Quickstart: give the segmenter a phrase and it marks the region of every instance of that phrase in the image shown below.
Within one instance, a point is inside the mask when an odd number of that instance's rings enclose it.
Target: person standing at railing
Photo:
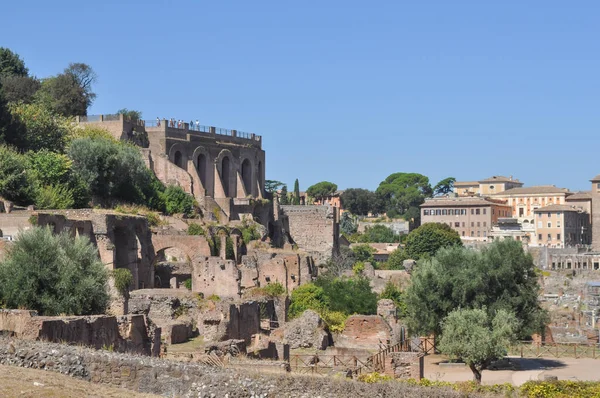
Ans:
[[[160,120],[158,116],[156,119],[157,123],[157,127],[160,127]]]
[[[192,119],[189,124],[189,129],[193,130],[194,124]]]
[[[199,131],[199,122],[197,118],[195,123],[196,127],[196,130]]]

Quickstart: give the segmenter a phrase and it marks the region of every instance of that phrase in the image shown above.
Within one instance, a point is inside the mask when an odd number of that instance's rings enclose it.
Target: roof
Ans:
[[[439,207],[462,206],[483,206],[498,205],[509,206],[500,201],[482,197],[444,197],[442,198],[436,198],[426,199],[424,203],[419,206],[422,207]]]
[[[593,182],[600,182],[600,174],[594,177],[594,178],[589,181]]]
[[[513,179],[511,175],[511,177],[499,176],[493,176],[483,180],[478,181],[480,182],[478,183],[495,182],[509,182],[522,183],[517,179]]]
[[[540,186],[523,187],[513,188],[500,192],[492,194],[491,196],[498,196],[521,195],[546,194],[569,193],[571,192],[568,189],[564,188],[559,188],[553,185],[544,185]]]
[[[453,184],[455,186],[453,187],[462,186],[476,186],[480,183],[477,181],[458,181]]]
[[[591,200],[591,191],[580,191],[571,195],[566,198],[566,201],[575,200]]]
[[[539,212],[558,211],[569,211],[582,212],[581,208],[570,205],[561,205],[553,204],[555,205],[551,205],[540,208],[534,210],[534,212]]]
[[[399,243],[354,243],[350,245],[350,247],[351,248],[361,245],[367,244],[368,245],[372,248],[376,250],[377,251],[373,254],[389,254],[393,251],[397,249],[400,245]]]

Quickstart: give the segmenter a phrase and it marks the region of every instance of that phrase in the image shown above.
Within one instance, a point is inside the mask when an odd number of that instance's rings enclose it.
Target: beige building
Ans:
[[[545,186],[538,186],[513,188],[490,196],[495,199],[503,201],[512,208],[512,217],[517,219],[525,227],[534,222],[534,210],[553,204],[562,205],[566,204],[566,199],[571,193],[568,189],[562,188],[558,188],[552,184]]]
[[[493,176],[480,181],[468,181],[462,182],[458,181],[454,183],[454,192],[459,196],[488,196],[514,188],[523,186],[523,183],[511,176],[510,177],[498,176]]]
[[[590,221],[591,223],[592,205],[592,197],[590,191],[580,191],[568,196],[567,196],[565,200],[566,204],[581,208],[590,215]]]
[[[534,210],[536,226],[535,228],[537,244],[550,247],[555,247],[560,248],[591,244],[591,234],[590,215],[581,208],[568,205],[553,204]]]
[[[421,205],[421,224],[430,222],[447,224],[453,229],[457,231],[462,238],[468,240],[475,240],[486,241],[493,226],[497,222],[499,217],[509,217],[511,213],[510,207],[501,202],[487,198],[475,197],[445,197],[428,199]]]

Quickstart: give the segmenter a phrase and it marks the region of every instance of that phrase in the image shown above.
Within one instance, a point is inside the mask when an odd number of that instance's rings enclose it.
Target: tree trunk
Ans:
[[[474,378],[473,380],[479,385],[481,384],[481,377],[482,379],[481,371],[477,369],[475,365],[473,364],[469,364],[469,366],[472,372],[473,372]]]

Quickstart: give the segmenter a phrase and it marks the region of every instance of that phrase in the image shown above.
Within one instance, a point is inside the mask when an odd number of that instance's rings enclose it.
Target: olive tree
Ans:
[[[503,358],[507,353],[509,347],[516,339],[516,333],[519,323],[514,314],[502,309],[493,316],[484,309],[458,309],[449,313],[442,323],[442,336],[438,346],[442,353],[461,360],[470,368],[473,373],[475,382],[481,384],[481,372],[489,366],[491,362]]]

